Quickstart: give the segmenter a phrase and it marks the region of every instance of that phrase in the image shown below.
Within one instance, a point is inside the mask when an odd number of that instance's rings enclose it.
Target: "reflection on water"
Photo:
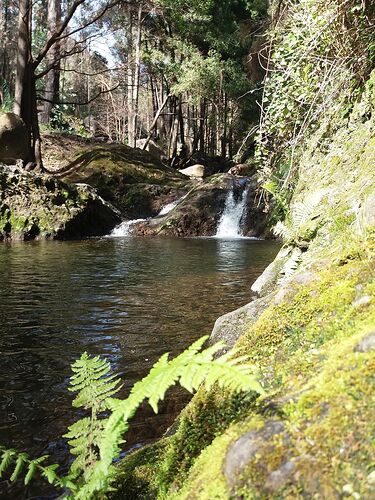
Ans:
[[[31,451],[35,455],[50,453],[53,460],[66,461],[67,452],[64,440],[58,439],[74,418],[67,383],[70,373],[69,366],[83,351],[106,356],[125,382],[124,395],[134,382],[144,376],[163,351],[178,353],[199,337],[210,332],[216,317],[247,303],[251,284],[277,252],[277,244],[246,240],[184,239],[95,239],[79,242],[41,242],[0,246],[0,443]],[[129,448],[140,442],[144,443],[160,435],[185,402],[185,397],[179,392],[163,406],[160,416],[154,417],[146,407],[135,420],[127,444]],[[4,493],[4,498],[22,498],[18,490]]]

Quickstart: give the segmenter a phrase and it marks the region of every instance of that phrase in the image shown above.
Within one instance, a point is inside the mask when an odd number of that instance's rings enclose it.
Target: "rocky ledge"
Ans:
[[[105,235],[121,221],[120,213],[112,206],[101,198],[94,189],[86,184],[71,185],[57,180],[51,176],[38,173],[28,172],[16,166],[10,166],[0,165],[0,241],[7,241],[41,239],[73,239],[85,237]]]

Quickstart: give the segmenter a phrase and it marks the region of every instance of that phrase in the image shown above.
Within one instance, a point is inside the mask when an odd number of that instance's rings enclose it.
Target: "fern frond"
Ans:
[[[114,376],[110,376],[111,368],[108,361],[97,356],[92,358],[85,352],[72,366],[72,371],[76,374],[71,377],[69,390],[72,392],[78,392],[78,394],[72,403],[74,407],[82,407],[86,409],[90,409],[94,408],[98,411],[102,411],[108,408],[107,404],[107,400],[117,393],[121,386],[120,380]]]
[[[2,451],[2,458],[0,476],[14,463],[14,469],[9,479],[13,482],[17,481],[24,469],[26,473],[23,484],[28,485],[38,472],[47,479],[49,483],[57,487],[64,487],[64,480],[56,472],[59,466],[58,464],[54,464],[46,466],[43,463],[49,458],[48,454],[32,460],[27,453],[19,453],[13,449],[5,449],[4,447],[0,447],[0,451]]]
[[[19,454],[14,450],[0,449],[2,456],[0,467],[0,474],[14,462],[15,466],[11,479],[16,481],[24,468],[26,471],[25,484],[29,483],[37,472],[57,487],[70,489],[75,500],[89,500],[110,490],[114,472],[113,461],[119,457],[124,434],[128,428],[130,419],[145,399],[157,413],[159,401],[164,399],[167,390],[178,382],[191,393],[203,384],[208,390],[216,383],[233,391],[252,391],[263,393],[262,388],[256,379],[254,367],[247,364],[248,357],[233,357],[233,351],[214,360],[215,354],[225,346],[221,342],[202,350],[203,345],[208,337],[202,337],[180,355],[170,360],[168,354],[164,354],[155,364],[148,375],[134,385],[127,399],[121,400],[112,397],[120,387],[120,381],[110,374],[110,364],[105,360],[84,354],[72,366],[74,374],[71,379],[70,390],[78,393],[73,404],[91,411],[91,415],[83,418],[70,426],[65,436],[68,440],[72,454],[76,457],[66,477],[59,477],[57,473],[58,464],[44,465],[47,455],[31,460],[27,454]],[[111,411],[109,418],[100,418],[99,412],[105,408]]]
[[[283,223],[279,220],[275,226],[274,226],[272,230],[275,235],[275,236],[279,237],[283,240],[290,240],[292,237],[292,233],[290,229]]]
[[[76,494],[76,498],[88,499],[97,491],[104,491],[109,485],[109,476],[111,472],[113,459],[118,458],[123,434],[127,429],[129,420],[143,401],[147,400],[156,413],[158,409],[158,404],[164,397],[166,392],[170,387],[178,382],[184,387],[191,392],[203,384],[209,390],[216,382],[221,387],[226,387],[234,391],[254,391],[262,394],[262,389],[254,374],[254,367],[244,364],[248,359],[244,357],[232,358],[231,354],[225,354],[214,361],[213,356],[224,346],[221,342],[202,351],[200,350],[208,337],[203,337],[197,341],[188,349],[172,360],[168,360],[168,354],[164,354],[154,366],[146,377],[134,385],[127,399],[123,401],[117,400],[112,400],[111,405],[113,412],[106,422],[101,438],[98,444],[100,451],[100,460],[92,467],[88,480]]]
[[[298,227],[305,223],[310,219],[315,208],[314,204],[306,202],[296,202],[293,206],[292,210],[292,214],[293,224]]]
[[[19,478],[21,472],[27,463],[28,461],[28,455],[25,453],[20,453],[17,458],[14,471],[10,478],[10,481],[14,482],[15,481]]]
[[[0,479],[4,473],[9,467],[14,459],[16,455],[16,451],[13,449],[7,449],[1,448],[2,453],[0,467]]]

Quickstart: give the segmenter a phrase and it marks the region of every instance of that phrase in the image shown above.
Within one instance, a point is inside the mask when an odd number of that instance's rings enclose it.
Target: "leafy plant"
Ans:
[[[14,469],[9,480],[16,481],[24,471],[25,475],[24,483],[28,484],[37,472],[51,484],[59,488],[67,488],[70,492],[69,498],[88,500],[109,491],[116,472],[114,461],[119,458],[124,435],[129,427],[129,421],[143,401],[147,400],[156,414],[159,402],[164,399],[166,391],[177,382],[191,393],[203,384],[208,391],[215,383],[236,392],[251,391],[262,393],[262,389],[255,377],[254,367],[246,364],[247,357],[233,357],[233,351],[214,359],[215,354],[225,346],[221,342],[202,350],[203,345],[208,337],[202,337],[176,358],[169,360],[168,352],[163,355],[145,378],[135,384],[127,398],[123,400],[113,397],[121,387],[121,381],[112,374],[110,364],[99,357],[90,357],[86,352],[72,365],[73,375],[70,380],[69,390],[78,393],[72,403],[74,407],[89,411],[90,415],[80,419],[70,427],[68,432],[64,437],[68,438],[71,453],[75,458],[67,475],[62,477],[57,473],[58,465],[44,465],[48,455],[32,460],[27,453],[19,453],[13,449],[0,448],[2,455],[0,467],[0,478],[12,465]]]
[[[285,193],[281,190],[277,181],[270,179],[262,185],[263,189],[273,196],[277,204],[277,209],[278,213],[277,215],[281,218],[285,218],[288,212],[288,204],[287,199]]]
[[[298,2],[287,1],[281,5],[276,2],[272,5],[273,22],[268,32],[269,44],[269,59],[262,61],[267,73],[261,106],[262,114],[257,140],[256,158],[263,172],[263,177],[268,178],[279,170],[279,165],[289,158],[289,167],[281,179],[284,185],[293,184],[298,174],[298,158],[303,153],[305,140],[320,127],[323,120],[329,118],[332,127],[342,117],[347,116],[356,98],[357,90],[366,79],[372,68],[371,54],[374,46],[374,32],[373,28],[374,8],[370,3],[359,0],[303,0]]]

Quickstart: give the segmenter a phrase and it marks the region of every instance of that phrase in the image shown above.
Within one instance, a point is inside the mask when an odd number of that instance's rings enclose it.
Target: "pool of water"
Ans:
[[[177,354],[202,335],[209,334],[216,318],[248,302],[251,296],[250,285],[278,252],[278,245],[271,242],[247,240],[136,238],[107,238],[73,242],[36,242],[24,244],[0,244],[0,443],[30,452],[36,456],[46,453],[51,454],[51,460],[66,464],[69,458],[65,440],[60,437],[77,416],[71,405],[71,394],[67,390],[71,363],[85,351],[107,357],[124,382],[123,394],[127,393],[134,382],[146,374],[158,357],[166,351]],[[186,396],[179,390],[164,404],[157,418],[145,406],[134,420],[127,442],[127,449],[143,444],[161,435],[186,402]],[[0,498],[44,498],[49,494],[38,486],[23,493],[17,488],[10,489],[4,481],[0,486]]]

